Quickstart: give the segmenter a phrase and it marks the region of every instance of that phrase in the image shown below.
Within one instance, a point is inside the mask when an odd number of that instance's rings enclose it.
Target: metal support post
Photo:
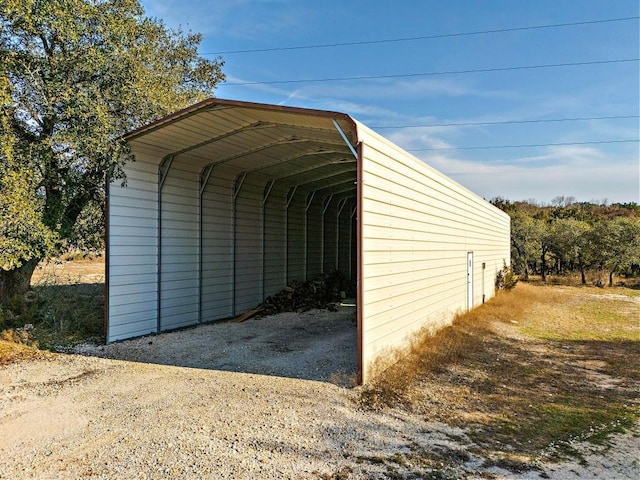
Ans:
[[[158,219],[157,217],[158,232],[157,239],[158,243],[157,250],[157,312],[156,331],[158,334],[161,330],[161,326],[162,278],[162,190],[175,156],[170,154],[162,159],[158,168],[158,182],[157,203]]]

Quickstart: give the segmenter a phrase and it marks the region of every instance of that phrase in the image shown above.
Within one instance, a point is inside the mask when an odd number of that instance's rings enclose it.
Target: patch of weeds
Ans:
[[[21,328],[28,324],[32,324],[38,319],[39,311],[39,304],[37,294],[30,290],[23,295],[15,295],[7,301],[0,305],[0,331],[6,329]]]
[[[518,277],[513,271],[511,266],[507,266],[503,261],[503,267],[496,275],[495,283],[495,287],[500,290],[509,290],[514,289],[518,282]]]
[[[468,477],[464,464],[470,460],[470,455],[461,450],[452,449],[439,445],[428,450],[415,444],[411,451],[405,452],[398,452],[388,455],[362,456],[358,457],[358,461],[375,465],[383,465],[386,469],[385,478],[446,480],[463,479]]]
[[[83,342],[101,343],[104,339],[104,286],[100,283],[80,283],[80,277],[77,283],[70,283],[68,276],[54,275],[47,275],[35,280],[34,288],[23,295],[17,295],[0,305],[0,331],[8,331],[12,341],[55,351],[62,351],[71,346]],[[86,264],[94,269],[97,264]]]
[[[73,249],[66,252],[62,254],[59,258],[60,261],[71,261],[90,260],[95,259],[100,257],[104,254],[102,251],[84,250]]]
[[[566,301],[551,308],[539,309],[541,318],[525,322],[518,328],[523,334],[544,340],[573,341],[640,341],[640,333],[637,319],[640,308],[630,300],[589,293],[585,295],[577,294],[571,296],[571,301]]]
[[[63,351],[71,346],[81,342],[91,342],[100,343],[104,340],[103,285],[87,284],[76,285],[41,285],[26,294],[15,297],[0,307],[0,330],[4,330],[5,340],[54,351]]]
[[[611,434],[626,430],[640,418],[636,396],[640,380],[640,360],[637,355],[638,347],[637,319],[631,321],[626,310],[628,302],[584,294],[585,288],[538,286],[520,283],[511,294],[502,293],[484,305],[457,318],[451,326],[416,340],[406,356],[361,390],[360,403],[363,408],[399,408],[423,414],[426,418],[462,428],[478,446],[477,454],[490,458],[503,458],[529,464],[528,458],[535,458],[553,444],[556,457],[581,455],[573,446],[577,442],[604,442]],[[591,327],[602,341],[585,334]],[[617,331],[614,337],[607,336],[610,331]],[[625,316],[622,327],[620,314]],[[551,341],[548,335],[558,335]]]
[[[46,354],[31,346],[16,342],[12,335],[12,331],[3,331],[0,340],[0,365],[5,365],[16,362],[29,359],[43,358]]]
[[[579,460],[581,464],[586,465],[586,461],[583,456],[582,449],[578,448],[586,442],[592,445],[600,448],[601,452],[605,452],[612,447],[610,440],[611,435],[624,433],[635,426],[636,420],[629,418],[613,420],[612,422],[591,427],[586,431],[557,442],[553,442],[544,449],[544,457],[555,460],[564,460],[570,458],[575,458]]]
[[[36,325],[34,333],[42,348],[58,351],[78,343],[86,341],[100,343],[104,338],[104,321],[103,288],[100,284],[78,284],[76,285],[44,285],[34,288],[41,300],[40,315],[40,320]]]
[[[357,456],[356,459],[357,463],[383,464],[382,465],[386,463],[385,457],[381,456]]]
[[[337,372],[339,373],[332,373],[328,381],[333,384],[346,388],[355,388],[358,384],[357,379],[357,375],[353,373]]]

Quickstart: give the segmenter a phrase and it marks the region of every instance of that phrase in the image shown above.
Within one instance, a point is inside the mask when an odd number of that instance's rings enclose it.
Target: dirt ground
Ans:
[[[338,311],[316,310],[300,313],[289,312],[262,318],[252,318],[242,323],[224,322],[203,325],[185,330],[140,338],[103,346],[82,345],[73,350],[79,353],[123,360],[197,368],[268,375],[322,381],[354,383],[356,374],[356,310],[354,304],[347,302],[338,305]]]
[[[105,279],[105,267],[104,256],[99,258],[78,260],[74,261],[64,261],[57,259],[53,259],[40,263],[34,272],[32,279],[32,283],[36,285],[50,285],[93,284],[104,283]]]
[[[240,324],[219,323],[102,346],[82,345],[70,354],[53,354],[0,367],[0,479],[215,479],[222,478],[245,479],[458,479],[529,480],[547,478],[562,480],[587,479],[636,479],[640,477],[640,425],[599,445],[576,441],[577,458],[553,464],[543,455],[526,469],[505,469],[471,440],[464,429],[429,420],[428,416],[395,409],[379,411],[362,410],[358,402],[361,387],[348,387],[355,372],[355,337],[354,308],[344,305],[338,312],[316,311],[252,319]]]
[[[394,410],[380,412],[364,411],[356,406],[357,389],[343,388],[331,383],[255,374],[117,360],[87,356],[52,354],[48,358],[17,363],[0,368],[0,479],[133,479],[195,478],[204,479],[374,479],[399,478],[470,479],[638,479],[638,431],[612,438],[608,446],[577,445],[584,453],[583,460],[560,463],[538,463],[531,470],[514,472],[494,466],[477,453],[478,449],[463,430],[427,420],[422,416]],[[403,471],[403,460],[414,455],[422,462]],[[177,341],[182,332],[167,334],[167,340]]]

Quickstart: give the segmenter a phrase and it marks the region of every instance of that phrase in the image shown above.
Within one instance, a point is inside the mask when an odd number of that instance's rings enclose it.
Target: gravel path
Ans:
[[[354,303],[347,302],[335,306],[338,311],[316,310],[301,313],[287,312],[263,318],[252,318],[242,323],[218,322],[180,331],[145,337],[103,346],[86,345],[75,349],[73,353],[79,353],[117,359],[199,368],[289,377],[323,381],[338,379],[356,379],[356,309]]]
[[[408,417],[359,412],[352,401],[353,392],[329,383],[247,374],[156,365],[68,355],[46,361],[35,361],[12,365],[0,370],[0,383],[2,387],[0,426],[0,479],[45,478],[131,479],[136,478],[320,478],[350,465],[356,465],[359,457],[369,457],[373,451],[391,452],[408,447],[417,438],[447,442],[447,435],[436,428],[425,429],[426,424]],[[386,470],[374,463],[352,478],[366,478]]]
[[[354,372],[352,312],[347,308],[337,312],[317,312],[295,317],[285,314],[263,320],[254,319],[242,324],[218,324],[101,347],[84,346],[85,355],[51,355],[45,358],[0,367],[0,479],[283,479],[375,479],[398,478],[471,479],[638,479],[638,438],[631,433],[613,439],[613,449],[590,451],[590,445],[583,445],[586,463],[537,464],[534,470],[517,473],[484,465],[485,460],[463,431],[400,411],[370,412],[357,408],[358,391],[335,384]],[[285,332],[297,331],[302,337],[282,342]],[[320,343],[303,340],[306,332]],[[322,325],[314,319],[325,316]]]

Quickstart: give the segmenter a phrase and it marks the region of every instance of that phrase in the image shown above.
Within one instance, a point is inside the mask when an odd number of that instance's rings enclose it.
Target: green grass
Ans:
[[[521,333],[535,338],[547,340],[586,341],[640,341],[640,303],[634,302],[632,296],[629,300],[595,295],[575,296],[573,303],[563,308],[557,306],[546,312],[546,318],[535,322],[531,321],[519,329]]]
[[[535,469],[535,458],[561,458],[578,454],[574,446],[577,440],[603,445],[610,435],[632,427],[640,420],[637,393],[640,388],[640,342],[637,308],[633,295],[620,295],[621,289],[600,289],[580,287],[535,286],[521,283],[510,293],[503,293],[483,306],[457,318],[453,325],[438,332],[433,336],[423,335],[403,359],[362,390],[359,401],[366,408],[401,408],[466,430],[486,458],[498,459],[507,466]]]

